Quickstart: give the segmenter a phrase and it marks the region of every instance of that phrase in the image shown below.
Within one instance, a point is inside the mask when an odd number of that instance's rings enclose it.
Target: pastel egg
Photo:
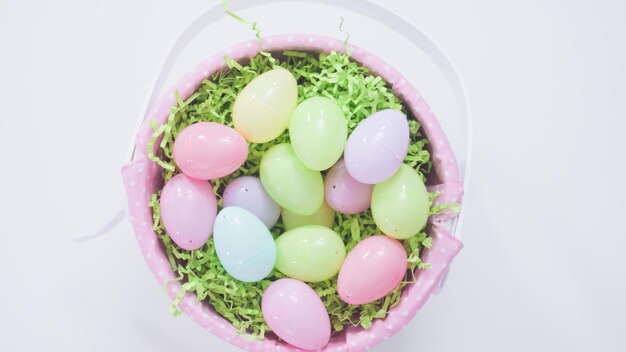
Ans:
[[[353,178],[346,169],[344,160],[339,160],[328,172],[325,179],[325,198],[331,208],[340,213],[345,214],[354,214],[365,211],[370,207],[373,185],[362,183]]]
[[[193,179],[183,174],[178,174],[172,178],[165,184],[160,197],[160,213],[166,231],[172,240],[180,247],[187,250],[194,250],[203,246],[208,240],[212,232],[217,211],[217,202],[216,197],[209,182]]]
[[[334,210],[328,206],[328,204],[324,201],[322,205],[315,213],[308,215],[301,215],[290,211],[282,207],[281,217],[286,230],[290,230],[299,227],[309,225],[318,225],[330,228],[334,227],[335,215]]]
[[[287,209],[292,212],[303,215],[310,215],[317,211],[322,205],[324,193],[323,180],[320,172],[309,169],[297,158],[290,144],[285,143],[274,146],[268,150],[262,158],[260,169],[260,178],[263,186],[272,199],[282,207]]]
[[[276,268],[281,272],[289,277],[308,282],[317,282],[327,280],[338,273],[345,257],[345,246],[341,238],[333,231],[329,228],[317,225],[309,225],[289,230],[276,239],[277,255]]]
[[[250,212],[242,208],[231,206],[222,209],[218,214],[215,222],[214,235],[214,243],[217,256],[225,270],[233,277],[244,282],[255,282],[263,279],[272,271],[276,258],[276,247],[273,238],[265,224]]]
[[[405,249],[399,241],[383,235],[376,235],[363,240],[353,248],[344,261],[338,277],[337,290],[341,299],[348,304],[365,304],[373,302],[385,296],[396,288],[405,277],[407,269],[407,255]]]
[[[248,210],[262,221],[268,228],[272,228],[279,218],[281,210],[280,206],[272,200],[263,187],[259,178],[250,176],[243,176],[233,180],[228,184],[223,193],[223,203],[224,207],[235,206]]]
[[[284,132],[288,125],[289,121],[297,103],[297,83],[294,76],[284,68],[276,68],[260,75],[253,80],[238,94],[233,107],[232,116],[235,128],[249,141],[255,143],[264,143],[274,139]]]
[[[341,109],[334,100],[324,97],[312,97],[301,102],[296,108],[292,115],[289,127],[290,138],[294,151],[302,163],[309,168],[315,170],[325,170],[331,167],[342,155],[346,142],[348,132],[347,121]]]
[[[408,122],[406,116],[400,111],[392,109],[386,109],[375,113],[359,123],[347,140],[344,157],[347,169],[351,176],[360,182],[368,184],[375,184],[383,181],[392,176],[399,168],[406,156],[410,139]]]
[[[186,127],[176,138],[173,149],[173,157],[176,164],[183,173],[190,177],[202,180],[217,179],[230,174],[242,166],[248,156],[248,147],[244,138],[235,130],[222,124],[211,122],[199,122]]]
[[[429,214],[429,210],[430,206],[427,189],[418,173],[413,168],[403,163],[399,170],[389,179],[379,184],[375,185],[372,195],[372,214],[375,222],[382,232],[389,236],[399,239],[404,239],[409,238],[417,234],[426,224]]]
[[[327,345],[330,339],[331,329],[330,320],[326,308],[315,291],[306,284],[300,281],[286,278],[278,280],[269,285],[262,297],[261,307],[264,320],[278,337],[295,347],[306,350],[318,350]]]

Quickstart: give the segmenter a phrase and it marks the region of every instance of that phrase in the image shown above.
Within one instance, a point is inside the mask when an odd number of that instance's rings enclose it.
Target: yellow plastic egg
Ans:
[[[247,140],[254,143],[264,143],[274,139],[284,132],[288,125],[292,114],[297,104],[297,83],[294,76],[287,69],[276,68],[260,75],[253,80],[240,92],[235,101],[232,114],[235,129]]]

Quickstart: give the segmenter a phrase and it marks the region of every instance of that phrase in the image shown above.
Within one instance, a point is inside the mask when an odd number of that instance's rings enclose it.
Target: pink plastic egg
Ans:
[[[300,281],[286,278],[275,281],[265,290],[262,300],[262,313],[265,321],[276,335],[288,343],[298,348],[309,350],[315,350],[323,348],[329,341],[331,332],[330,320],[326,308],[315,291],[306,284]]]
[[[176,164],[184,174],[190,177],[202,180],[217,179],[230,174],[239,168],[247,160],[248,149],[247,142],[237,131],[227,126],[218,123],[208,122],[199,122],[186,127],[176,138],[173,149],[173,157]]]
[[[212,232],[217,211],[217,200],[210,183],[206,181],[193,179],[183,174],[178,174],[168,181],[161,194],[160,203],[160,212],[166,231],[172,240],[180,247],[187,250],[193,250],[202,247],[208,240]]]
[[[358,181],[351,176],[346,169],[344,160],[340,160],[328,172],[325,179],[325,198],[329,206],[337,212],[345,214],[353,214],[365,211],[370,207],[373,187],[371,184],[365,184]]]
[[[386,109],[377,112],[360,122],[351,134],[347,141],[344,156],[347,169],[353,178],[363,183],[372,184],[380,183],[393,175],[398,169],[406,156],[410,139],[410,132],[407,117],[400,111],[392,109]]]
[[[407,268],[407,253],[400,242],[385,235],[376,235],[363,240],[347,255],[339,274],[337,288],[340,298],[348,304],[367,304],[384,297],[398,286],[405,276]]]

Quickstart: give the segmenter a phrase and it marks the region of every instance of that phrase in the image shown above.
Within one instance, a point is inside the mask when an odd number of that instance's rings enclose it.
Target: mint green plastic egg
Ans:
[[[268,150],[262,158],[260,168],[260,177],[262,185],[271,198],[282,207],[294,213],[302,215],[309,215],[314,213],[322,206],[324,193],[324,189],[323,180],[320,172],[307,168],[296,156],[290,143],[283,143],[274,146]]]
[[[312,97],[301,102],[296,108],[292,115],[289,127],[290,139],[295,152],[304,165],[313,170],[326,170],[335,164],[342,154],[346,143],[348,131],[347,122],[341,109],[334,100],[324,97]]]
[[[429,213],[429,202],[427,189],[418,173],[408,165],[402,164],[399,170],[390,178],[381,183],[375,185],[372,194],[372,214],[375,222],[382,232],[391,237],[398,239],[404,239],[409,238],[417,234],[425,225],[427,221]]]
[[[306,215],[297,214],[284,208],[281,211],[281,217],[286,230],[290,230],[299,227],[309,225],[318,225],[330,228],[334,227],[335,212],[324,200],[322,206],[317,211],[312,214]]]
[[[331,278],[338,273],[345,258],[346,251],[345,246],[341,238],[332,230],[326,227],[315,225],[310,225],[299,227],[284,233],[276,240],[277,252],[276,268],[281,272],[289,277],[308,282],[317,282],[326,280]]]

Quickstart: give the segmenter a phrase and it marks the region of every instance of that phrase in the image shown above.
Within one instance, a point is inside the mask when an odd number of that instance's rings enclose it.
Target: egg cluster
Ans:
[[[266,322],[279,337],[297,347],[307,349],[321,348],[329,341],[331,329],[326,308],[314,290],[304,283],[324,281],[338,274],[337,291],[344,302],[351,304],[365,304],[379,299],[395,289],[405,276],[407,268],[407,254],[399,240],[416,235],[425,225],[429,210],[428,192],[421,178],[415,170],[403,163],[409,144],[409,128],[406,116],[398,110],[389,109],[376,112],[364,120],[348,135],[347,119],[335,101],[326,97],[311,97],[297,104],[298,93],[296,80],[289,71],[278,68],[262,74],[249,83],[236,98],[232,114],[235,129],[215,122],[197,122],[185,128],[175,139],[173,158],[181,173],[169,180],[162,191],[160,202],[163,223],[171,239],[181,248],[191,250],[202,247],[213,233],[216,253],[225,271],[242,282],[255,282],[263,279],[275,268],[289,278],[275,281],[265,291],[262,301],[262,312]],[[218,213],[216,195],[208,181],[229,175],[243,165],[248,155],[248,143],[266,143],[280,136],[289,127],[290,143],[276,144],[263,155],[259,172],[260,178],[245,176],[233,179],[222,193],[224,208]],[[342,239],[331,229],[336,212],[348,215],[362,212],[372,209],[374,220],[383,234],[370,237],[360,242],[348,255]],[[269,232],[281,216],[287,231],[274,240]],[[324,179],[321,173],[328,170]]]

